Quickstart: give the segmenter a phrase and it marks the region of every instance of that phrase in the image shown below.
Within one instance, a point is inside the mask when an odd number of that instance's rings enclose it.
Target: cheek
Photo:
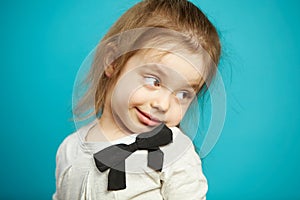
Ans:
[[[139,86],[141,87],[134,89],[136,90],[133,90],[129,98],[129,103],[130,107],[134,107],[140,105],[141,105],[149,101],[150,96],[151,98],[151,93],[150,95],[148,91],[147,93],[147,88],[146,90],[143,86]]]
[[[114,103],[121,104],[124,106],[129,104],[133,96],[135,96],[136,91],[138,91],[140,87],[136,77],[134,75],[130,76],[128,75],[119,80],[116,85],[113,92],[112,99],[113,105]]]
[[[175,106],[174,104],[170,106],[170,109],[166,117],[167,126],[175,126],[179,124],[183,117],[183,109],[181,105],[176,103],[175,102]]]

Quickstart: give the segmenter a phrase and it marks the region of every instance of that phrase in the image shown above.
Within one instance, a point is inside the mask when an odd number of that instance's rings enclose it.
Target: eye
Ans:
[[[193,95],[189,92],[187,91],[180,91],[176,93],[176,97],[180,100],[186,100],[191,99]]]
[[[144,80],[145,80],[145,84],[151,86],[156,87],[160,87],[161,85],[160,80],[158,78],[154,77],[145,77]]]

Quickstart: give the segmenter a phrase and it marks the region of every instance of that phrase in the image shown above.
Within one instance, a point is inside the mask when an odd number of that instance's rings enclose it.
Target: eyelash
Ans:
[[[159,87],[161,86],[161,82],[159,78],[152,76],[146,76],[145,78],[144,76],[145,85],[155,88]],[[191,99],[193,95],[192,96],[191,92],[187,91],[180,91],[175,93],[176,99],[177,97],[179,101],[182,101]],[[182,94],[182,97],[177,96],[180,94]]]
[[[153,76],[146,76],[145,78],[144,76],[145,84],[152,87],[160,87],[161,85],[161,81],[157,78]]]
[[[181,101],[184,100],[188,100],[192,98],[192,94],[188,91],[180,91],[176,93],[176,97]],[[184,97],[178,97],[178,93],[179,95],[180,93],[184,95],[181,95]]]

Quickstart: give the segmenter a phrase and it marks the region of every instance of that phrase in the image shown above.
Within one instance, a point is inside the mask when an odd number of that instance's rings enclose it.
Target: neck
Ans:
[[[112,115],[111,114],[107,116],[103,111],[103,114],[99,120],[98,122],[102,132],[103,132],[103,135],[109,140],[113,140],[121,138],[127,136],[128,134],[117,125]]]
[[[122,138],[126,136],[128,136],[128,134],[117,125],[110,109],[108,109],[106,105],[103,110],[103,112],[100,118],[100,119],[97,120],[97,124],[89,131],[86,137],[86,141],[91,142],[110,141],[116,140]]]

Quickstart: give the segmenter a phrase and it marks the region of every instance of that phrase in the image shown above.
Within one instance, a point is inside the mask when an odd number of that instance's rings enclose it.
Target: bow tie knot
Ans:
[[[137,142],[135,142],[127,146],[128,149],[127,150],[131,152],[135,152],[136,150],[140,150],[139,146]]]
[[[149,144],[147,142],[147,138],[141,138],[137,137],[135,142],[129,145],[128,146],[128,150],[131,152],[135,152],[137,150],[149,150],[147,149],[151,148]]]
[[[96,166],[99,170],[99,171],[103,172],[110,168],[108,179],[108,190],[118,190],[126,188],[125,173],[125,159],[131,155],[134,152],[138,150],[148,150],[148,166],[153,169],[157,171],[161,171],[163,164],[163,152],[159,149],[159,145],[160,146],[166,145],[172,142],[172,132],[169,128],[162,124],[151,131],[150,132],[142,133],[137,136],[136,141],[128,145],[126,144],[119,144],[110,146],[94,154],[94,158]]]

